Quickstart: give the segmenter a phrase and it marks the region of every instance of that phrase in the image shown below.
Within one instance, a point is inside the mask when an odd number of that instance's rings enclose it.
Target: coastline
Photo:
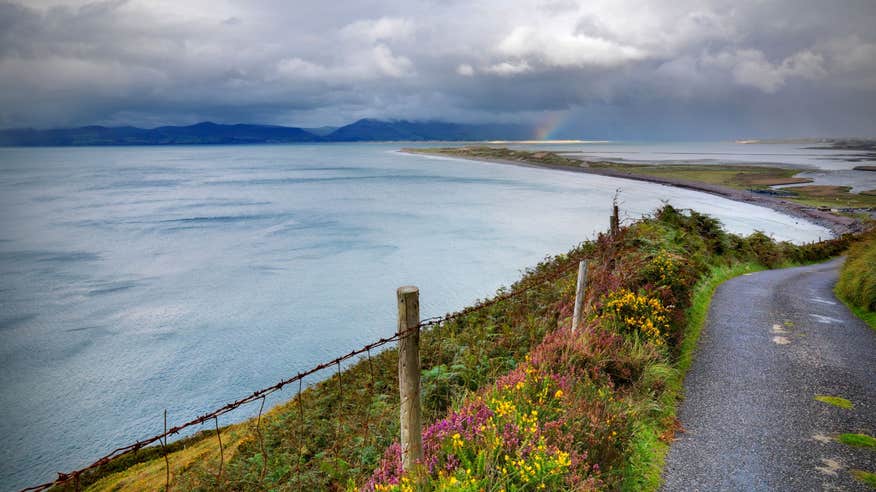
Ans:
[[[590,163],[576,159],[578,166],[559,165],[529,160],[513,160],[473,156],[449,155],[424,149],[413,149],[403,148],[398,151],[407,154],[466,160],[534,168],[542,168],[640,181],[658,184],[707,193],[740,202],[762,206],[793,217],[804,219],[826,228],[838,236],[849,233],[861,232],[862,228],[860,221],[850,217],[840,216],[830,212],[784,200],[773,196],[712,184],[674,178],[659,177],[590,167]]]

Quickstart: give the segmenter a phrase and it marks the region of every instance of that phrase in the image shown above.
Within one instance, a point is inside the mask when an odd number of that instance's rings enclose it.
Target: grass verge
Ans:
[[[851,303],[846,299],[837,295],[840,300],[844,304],[859,318],[869,325],[871,329],[876,330],[876,312],[866,310]]]
[[[737,276],[763,270],[764,266],[752,262],[714,266],[710,270],[694,287],[691,304],[687,311],[687,323],[676,364],[676,369],[668,379],[667,390],[661,397],[660,406],[664,410],[654,417],[639,423],[632,438],[630,458],[625,471],[621,490],[629,491],[657,490],[661,483],[661,475],[675,426],[666,424],[675,421],[678,404],[683,395],[683,384],[686,373],[692,363],[697,343],[706,321],[712,298],[717,287],[724,282]]]
[[[834,289],[835,294],[856,315],[866,322],[870,327],[876,330],[876,228],[867,233],[863,239],[850,247],[838,281]]]

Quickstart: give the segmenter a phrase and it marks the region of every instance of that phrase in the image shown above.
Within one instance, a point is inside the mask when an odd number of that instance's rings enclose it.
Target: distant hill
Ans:
[[[303,130],[314,135],[322,137],[327,135],[333,132],[338,129],[338,127],[330,126],[323,126],[321,127],[312,127],[310,128],[306,127],[302,127],[302,131]]]
[[[276,126],[239,124],[227,125],[204,122],[188,126],[165,126],[152,129],[144,129],[132,127],[114,127],[90,126],[66,129],[37,130],[31,129],[22,129],[0,130],[0,145],[9,146],[52,146],[151,145],[220,144],[276,143],[305,142],[319,141],[319,137],[299,128]]]
[[[477,125],[439,122],[384,121],[372,119],[363,119],[339,128],[325,127],[307,129],[292,127],[244,124],[229,125],[204,122],[188,126],[166,126],[150,129],[145,129],[128,126],[120,127],[88,126],[75,128],[42,130],[30,129],[12,129],[0,130],[0,146],[91,146],[235,144],[366,141],[414,141],[437,140],[452,141],[475,140],[514,140],[531,138],[531,129],[522,125],[490,124]]]
[[[470,140],[474,141],[485,140],[517,140],[531,138],[532,132],[531,127],[520,125],[498,124],[464,124],[441,122],[414,122],[402,120],[390,121],[371,119],[361,119],[349,125],[344,126],[327,135],[326,139],[333,141],[422,141],[427,140],[460,141]]]

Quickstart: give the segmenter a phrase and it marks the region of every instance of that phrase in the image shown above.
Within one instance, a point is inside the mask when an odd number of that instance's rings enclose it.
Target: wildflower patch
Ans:
[[[363,490],[372,491],[400,491],[417,490],[418,485],[428,482],[430,490],[506,490],[565,490],[572,486],[598,488],[601,483],[599,467],[588,460],[588,452],[575,443],[585,434],[600,433],[594,441],[603,442],[607,438],[621,444],[618,430],[625,420],[605,416],[618,414],[621,406],[606,389],[598,389],[584,379],[556,374],[527,360],[522,366],[502,378],[489,390],[468,401],[463,407],[431,425],[424,432],[424,460],[418,472],[402,473],[400,447],[396,443],[388,450],[381,464]]]
[[[664,344],[666,335],[670,330],[669,311],[659,299],[643,294],[638,294],[626,289],[621,289],[609,294],[604,300],[602,307],[602,317],[606,323],[620,333],[640,335],[646,339],[659,345]]]

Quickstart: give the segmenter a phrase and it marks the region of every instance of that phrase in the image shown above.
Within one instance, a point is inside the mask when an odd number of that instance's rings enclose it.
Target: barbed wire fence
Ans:
[[[550,281],[554,281],[580,267],[579,262],[585,257],[583,253],[580,258],[568,258],[568,264],[540,274],[531,274],[518,283],[516,287],[506,292],[501,291],[492,298],[480,301],[459,311],[420,320],[415,324],[399,330],[391,336],[379,339],[329,361],[323,362],[280,381],[190,420],[182,424],[167,428],[167,412],[164,410],[164,430],[160,433],[114,449],[85,467],[69,472],[59,472],[54,480],[22,489],[21,492],[42,491],[59,486],[72,487],[76,491],[80,490],[80,481],[85,473],[95,471],[120,458],[155,444],[160,446],[165,463],[165,490],[171,490],[171,467],[168,448],[168,439],[186,429],[213,421],[220,453],[220,460],[216,480],[221,483],[225,464],[225,449],[223,445],[219,423],[219,417],[246,405],[259,402],[259,410],[256,420],[255,433],[262,456],[262,467],[258,479],[263,482],[267,469],[267,458],[261,426],[266,397],[297,382],[297,393],[294,399],[298,408],[300,423],[305,424],[303,393],[304,389],[303,382],[305,378],[333,367],[337,369],[338,391],[338,401],[343,399],[342,364],[362,355],[368,361],[371,391],[374,390],[375,380],[372,359],[373,351],[395,342],[400,342],[414,335],[418,337],[421,330],[434,328],[459,319],[502,302],[520,297]],[[335,454],[340,441],[340,419],[337,428],[333,446]],[[367,413],[364,425],[365,439],[372,438]],[[301,464],[300,459],[296,465],[296,483],[301,486]]]

